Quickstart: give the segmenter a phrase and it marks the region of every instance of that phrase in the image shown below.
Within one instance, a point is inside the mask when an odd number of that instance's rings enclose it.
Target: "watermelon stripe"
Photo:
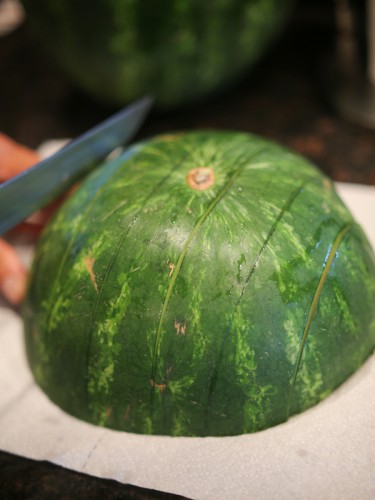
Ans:
[[[145,199],[142,205],[134,215],[125,232],[121,236],[108,265],[105,270],[103,280],[99,290],[97,299],[93,309],[92,320],[89,332],[86,359],[87,372],[86,383],[86,394],[88,397],[89,391],[89,386],[90,378],[89,374],[93,333],[96,322],[100,304],[102,299],[105,286],[108,282],[108,278],[113,267],[130,231],[142,212],[143,212],[149,201],[154,198],[154,196],[158,194],[162,187],[172,174],[176,170],[184,163],[186,157],[183,157],[180,162],[174,165],[168,173],[158,182]],[[117,212],[117,207],[116,210],[112,211],[112,215]]]
[[[338,248],[344,237],[351,227],[353,223],[348,223],[339,231],[332,245],[328,249],[327,255],[324,263],[323,270],[314,294],[301,340],[298,354],[293,375],[289,397],[288,410],[288,416],[290,409],[292,394],[295,386],[296,380],[308,334],[310,330],[311,324],[325,283],[337,253]]]
[[[73,245],[80,230],[80,226],[78,225],[72,233],[71,237],[67,244],[66,248],[58,267],[57,272],[53,281],[51,289],[51,296],[55,295],[57,291],[57,287],[60,286],[62,274],[65,265],[70,254],[71,249]],[[47,331],[52,331],[52,322],[53,318],[54,308],[51,308],[47,317],[46,323],[47,325]],[[94,197],[91,202],[88,206],[85,212],[84,217],[88,219],[96,197]]]
[[[243,162],[229,179],[220,192],[216,196],[202,215],[197,220],[188,238],[185,243],[172,274],[170,283],[164,301],[156,334],[154,348],[150,381],[151,387],[150,396],[151,408],[156,385],[156,381],[157,361],[160,355],[161,340],[162,334],[162,329],[165,317],[174,287],[180,270],[186,254],[192,241],[207,218],[214,209],[226,194],[247,165],[249,160],[253,160],[263,150],[259,150],[251,155],[250,158],[245,158]]]
[[[81,224],[77,224],[73,226],[74,230],[72,232],[64,252],[57,268],[57,273],[52,282],[50,296],[52,298],[58,294],[58,288],[61,284],[62,273],[65,265],[70,256],[71,249],[82,229],[82,224],[90,220],[90,215],[93,208],[95,208],[97,201],[101,196],[103,191],[108,188],[107,180],[118,167],[120,164],[113,163],[112,168],[107,168],[107,172],[99,178],[99,186],[95,191],[89,203],[83,212],[82,217]],[[47,331],[52,331],[53,317],[55,309],[51,306],[46,321],[47,327]]]
[[[273,223],[259,251],[252,267],[247,277],[239,297],[235,305],[223,337],[216,363],[215,364],[213,374],[210,383],[208,395],[208,400],[206,410],[206,422],[207,420],[212,398],[219,369],[223,356],[225,345],[230,334],[235,314],[235,310],[239,307],[248,285],[258,266],[260,260],[267,246],[279,223],[303,189],[303,185],[302,185],[295,189],[294,189],[282,207],[277,217]]]

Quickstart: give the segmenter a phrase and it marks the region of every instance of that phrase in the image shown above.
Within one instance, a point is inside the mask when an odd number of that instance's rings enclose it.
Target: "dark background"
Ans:
[[[334,68],[337,33],[334,12],[334,0],[300,0],[284,34],[258,65],[235,86],[219,96],[186,108],[167,113],[153,112],[138,135],[142,138],[161,132],[185,129],[212,128],[241,130],[266,136],[296,150],[311,159],[335,180],[375,185],[375,131],[354,123],[340,116],[332,104],[332,88],[328,86],[328,76]],[[46,59],[29,34],[27,22],[13,32],[0,39],[0,131],[29,146],[36,147],[46,139],[75,137],[116,111],[92,101],[63,76],[52,61]],[[51,464],[35,462],[0,452],[0,498],[44,498],[177,498],[171,495],[90,477],[60,468]],[[365,59],[365,40],[362,15],[364,2],[353,2],[358,12],[358,36],[361,52],[358,56],[362,64]]]
[[[299,0],[286,30],[258,65],[236,85],[219,96],[173,112],[153,112],[137,138],[142,138],[161,132],[185,129],[212,128],[242,130],[266,136],[300,152],[314,161],[335,180],[375,184],[375,133],[340,117],[333,106],[327,83],[327,73],[333,68],[337,32],[335,24],[334,0]],[[27,22],[14,32],[0,39],[0,130],[28,146],[36,147],[47,138],[74,138],[117,110],[97,103],[78,90],[41,51],[28,31]],[[365,60],[363,1],[352,1],[357,13],[359,46],[363,49],[358,55],[361,60]]]

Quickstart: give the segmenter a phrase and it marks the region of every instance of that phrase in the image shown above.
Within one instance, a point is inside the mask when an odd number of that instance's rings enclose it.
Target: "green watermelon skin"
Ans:
[[[330,180],[304,158],[258,137],[240,133],[207,131],[163,136],[135,145],[91,175],[59,211],[40,239],[35,255],[24,312],[27,357],[36,380],[52,401],[74,416],[102,426],[137,433],[183,436],[221,436],[255,432],[278,424],[318,403],[352,374],[373,351],[375,343],[375,264],[373,252],[363,233],[337,195]],[[214,174],[214,183],[201,191],[187,182],[194,168],[209,168]]]
[[[109,0],[95,0],[89,4],[82,0],[23,0],[29,23],[42,47],[76,84],[96,98],[112,105],[120,105],[151,93],[161,109],[188,103],[216,92],[236,80],[256,63],[276,37],[288,19],[294,0],[224,0],[209,2],[198,0],[161,0],[157,2]]]

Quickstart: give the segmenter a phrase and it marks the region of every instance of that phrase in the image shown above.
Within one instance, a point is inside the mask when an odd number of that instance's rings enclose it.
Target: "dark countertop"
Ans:
[[[333,51],[335,39],[333,3],[325,2],[301,1],[285,34],[257,67],[241,82],[220,96],[185,109],[167,113],[153,112],[137,138],[142,138],[161,132],[185,129],[212,128],[241,130],[263,135],[294,149],[308,157],[335,180],[375,185],[375,131],[349,122],[337,115],[331,105],[325,82],[323,63]],[[77,90],[39,50],[32,40],[25,25],[0,40],[0,130],[17,140],[34,148],[48,138],[74,137],[116,111],[94,102]],[[45,462],[35,462],[0,451],[0,489],[2,498],[132,498],[178,498],[172,495],[99,479],[69,471]]]
[[[141,500],[157,499],[164,500],[174,500],[186,498],[181,496],[149,489],[119,483],[113,480],[102,479],[66,469],[45,461],[35,461],[0,451],[0,495],[3,500],[25,499],[30,500],[51,500],[55,499],[70,500],[78,498],[82,500],[118,500],[122,499]]]

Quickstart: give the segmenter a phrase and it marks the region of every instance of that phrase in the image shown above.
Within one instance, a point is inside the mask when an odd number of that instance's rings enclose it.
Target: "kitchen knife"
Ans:
[[[6,232],[40,208],[52,201],[90,171],[114,149],[130,141],[142,124],[152,105],[152,98],[147,97],[135,102],[69,143],[55,154],[31,167],[19,175],[0,185],[0,235]]]

